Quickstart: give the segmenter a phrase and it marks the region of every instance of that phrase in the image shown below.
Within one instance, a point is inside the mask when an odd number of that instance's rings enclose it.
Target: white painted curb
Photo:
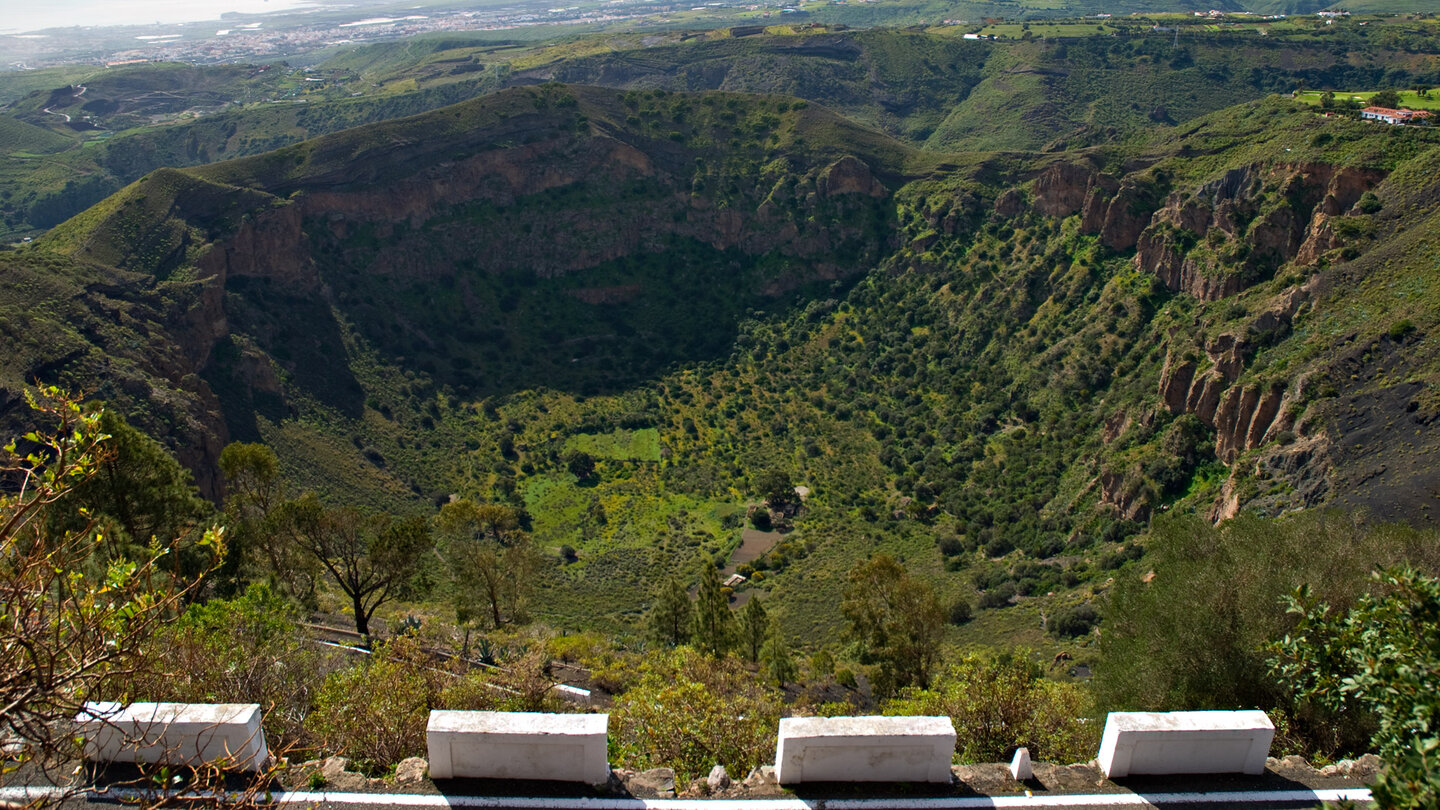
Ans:
[[[1095,806],[1118,807],[1160,807],[1173,804],[1254,805],[1351,801],[1366,803],[1371,801],[1370,790],[1356,789],[1150,793],[1068,794],[1057,795],[945,797],[905,799],[838,799],[816,800],[788,799],[756,800],[644,799],[455,796],[431,794],[391,794],[308,791],[279,792],[268,795],[269,803],[280,805],[369,805],[434,808],[452,807],[527,810],[967,810],[971,808],[1033,808]],[[0,801],[26,801],[64,796],[68,791],[52,787],[0,787]],[[86,796],[136,797],[148,794],[133,790],[96,791],[88,789],[78,792]]]

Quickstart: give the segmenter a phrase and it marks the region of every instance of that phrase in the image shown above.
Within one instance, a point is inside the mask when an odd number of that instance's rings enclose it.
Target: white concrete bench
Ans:
[[[957,734],[949,717],[870,717],[785,718],[780,721],[776,759],[776,773],[779,784],[798,784],[804,782],[915,782],[948,783],[952,780],[951,765]]]
[[[576,782],[600,785],[608,780],[610,772],[607,757],[608,714],[561,714],[465,711],[431,711],[427,728],[427,745],[430,776],[435,779],[465,778],[519,779]]]
[[[1109,714],[1103,734],[1098,761],[1107,777],[1120,777],[1135,774],[1241,773],[1257,775],[1263,773],[1275,729],[1263,711],[1243,711],[1141,712],[1115,712]]]
[[[91,702],[76,716],[77,733],[85,739],[84,753],[88,760],[100,762],[140,762],[171,765],[228,764],[243,770],[259,771],[269,757],[261,725],[261,712],[259,704],[212,704]]]

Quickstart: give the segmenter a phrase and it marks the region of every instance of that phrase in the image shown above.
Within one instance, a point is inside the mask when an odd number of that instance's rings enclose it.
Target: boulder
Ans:
[[[1000,195],[996,200],[994,207],[995,214],[1001,218],[1013,218],[1023,212],[1025,203],[1025,197],[1019,189],[1011,188]]]
[[[395,784],[402,785],[416,783],[425,780],[428,767],[427,761],[420,757],[411,757],[403,760],[397,765],[395,775]]]
[[[718,792],[731,786],[731,780],[724,766],[718,764],[713,767],[705,781],[711,793]]]
[[[762,765],[752,770],[743,783],[746,788],[753,788],[778,784],[775,769],[772,765]]]
[[[817,180],[817,191],[821,197],[830,197],[846,194],[863,194],[878,198],[888,196],[888,189],[873,177],[870,167],[862,161],[852,156],[846,156],[822,171]]]
[[[673,798],[675,794],[675,774],[672,768],[656,768],[636,773],[629,780],[629,786],[632,792],[639,791],[653,794],[661,798]]]

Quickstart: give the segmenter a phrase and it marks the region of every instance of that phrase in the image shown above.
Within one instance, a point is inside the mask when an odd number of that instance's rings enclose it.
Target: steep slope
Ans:
[[[228,439],[220,414],[220,403],[207,384],[195,373],[202,359],[189,352],[201,342],[184,339],[195,326],[204,329],[202,285],[181,281],[159,282],[147,276],[76,262],[54,254],[0,251],[0,344],[5,347],[0,365],[0,425],[7,435],[16,436],[31,428],[22,421],[29,412],[20,393],[25,385],[38,381],[61,384],[72,390],[113,403],[133,426],[163,438],[181,462],[196,473],[201,486],[214,492],[220,485],[214,461]]]
[[[803,102],[733,95],[627,94],[557,85],[502,93],[415,118],[349,131],[252,158],[186,172],[159,170],[48,235],[42,248],[164,280],[193,279],[203,287],[194,334],[180,339],[196,358],[194,371],[224,392],[230,437],[260,439],[256,404],[285,390],[292,411],[300,398],[340,418],[360,418],[367,409],[367,392],[341,358],[376,352],[384,364],[417,368],[443,388],[473,397],[544,385],[588,394],[628,387],[679,361],[695,362],[725,355],[742,316],[824,290],[840,289],[879,260],[893,231],[893,214],[884,201],[901,180],[911,153],[892,141]],[[274,422],[288,413],[269,406],[262,415]]]

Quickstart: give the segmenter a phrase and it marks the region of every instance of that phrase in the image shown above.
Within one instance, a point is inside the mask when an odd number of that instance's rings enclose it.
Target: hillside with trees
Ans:
[[[1018,40],[975,65],[970,42],[921,32],[858,32],[677,45],[663,57],[715,80],[718,65],[773,85],[721,90],[644,64],[622,78],[612,53],[536,62],[527,80],[609,74],[618,88],[544,80],[206,165],[155,168],[0,260],[0,421],[18,439],[4,473],[6,573],[19,587],[70,571],[76,584],[107,577],[154,612],[88,693],[184,700],[247,699],[267,704],[266,733],[303,750],[345,750],[372,775],[418,752],[427,708],[556,708],[555,682],[567,666],[614,706],[617,762],[700,777],[716,762],[743,774],[773,752],[774,720],[785,713],[947,713],[962,727],[963,760],[996,759],[1017,741],[1057,763],[1088,760],[1097,726],[1077,721],[1111,709],[1264,708],[1278,724],[1280,750],[1325,762],[1375,749],[1393,765],[1378,791],[1394,804],[1433,794],[1432,632],[1411,643],[1374,628],[1434,625],[1436,389],[1440,128],[1385,125],[1225,72],[1226,40],[1164,65],[1148,39]],[[1415,81],[1429,62],[1372,72],[1299,48],[1317,83]],[[55,597],[59,620],[96,619],[75,632],[98,651],[113,629],[78,590]],[[1123,75],[1164,95],[1164,116],[1107,103]],[[866,96],[833,85],[834,106],[780,92],[847,76],[877,76]],[[372,651],[362,662],[309,644],[317,624]],[[1002,90],[1024,97],[1017,116],[977,125]],[[61,700],[14,716],[37,727],[71,706]],[[50,574],[27,556],[49,543],[65,558]],[[1049,92],[1075,100],[1069,110],[1025,106]],[[792,45],[809,54],[749,69]],[[1023,66],[1062,59],[1065,76]],[[1257,65],[1288,51],[1245,50]],[[1253,98],[1219,100],[1248,81]]]

